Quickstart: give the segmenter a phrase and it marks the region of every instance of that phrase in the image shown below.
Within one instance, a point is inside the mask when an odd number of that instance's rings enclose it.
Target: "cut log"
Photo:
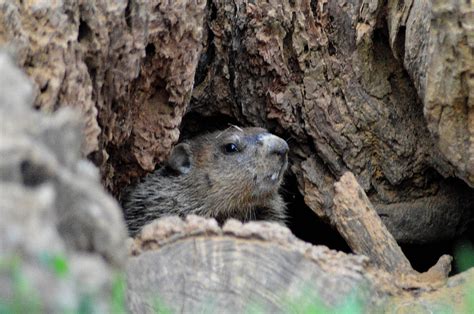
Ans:
[[[308,309],[335,312],[342,307],[350,306],[352,311],[384,313],[400,308],[406,310],[407,303],[413,308],[421,307],[431,311],[442,308],[465,312],[468,283],[474,279],[474,269],[457,276],[429,289],[417,287],[401,277],[371,266],[366,257],[334,251],[322,246],[313,246],[294,237],[289,230],[277,224],[262,222],[252,222],[243,225],[236,221],[229,221],[220,229],[215,220],[189,216],[184,221],[176,217],[163,218],[148,224],[130,245],[130,256],[127,267],[127,304],[131,313],[152,313],[157,310],[167,309],[173,312],[193,313],[197,312],[238,313],[256,310],[269,313],[303,312]]]
[[[243,225],[235,220],[228,221],[221,230],[214,220],[208,220],[195,216],[189,216],[185,222],[175,217],[160,219],[145,227],[132,246],[132,254],[128,266],[128,302],[130,310],[135,313],[151,312],[157,299],[173,311],[186,312],[199,312],[205,310],[205,306],[209,305],[212,312],[240,313],[258,307],[272,313],[293,311],[289,301],[314,302],[318,296],[324,306],[333,306],[352,296],[357,296],[370,299],[373,304],[380,303],[384,297],[376,294],[377,290],[367,273],[367,258],[360,256],[349,255],[330,250],[324,246],[316,247],[296,239],[288,229],[272,223],[254,222]]]

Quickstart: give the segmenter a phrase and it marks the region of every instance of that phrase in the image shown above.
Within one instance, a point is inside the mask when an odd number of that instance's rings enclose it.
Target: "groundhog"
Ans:
[[[181,143],[174,147],[165,166],[146,176],[143,181],[126,191],[122,201],[126,221],[130,234],[134,235],[146,224],[159,217],[171,215],[185,216],[191,214],[215,218],[221,225],[229,218],[235,218],[243,222],[251,220],[260,220],[275,221],[285,225],[286,213],[286,205],[278,192],[287,166],[288,144],[282,139],[261,128],[241,128],[234,126],[224,130],[203,135]]]

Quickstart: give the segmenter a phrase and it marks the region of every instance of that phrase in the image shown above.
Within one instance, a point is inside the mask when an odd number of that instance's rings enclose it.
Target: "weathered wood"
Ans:
[[[293,305],[304,306],[303,302],[315,302],[319,297],[324,305],[338,305],[350,296],[357,295],[368,301],[367,306],[371,307],[383,301],[383,297],[378,295],[376,285],[367,273],[366,259],[361,256],[348,255],[328,249],[322,246],[316,247],[296,239],[289,230],[276,224],[260,222],[254,222],[243,225],[236,221],[230,221],[221,229],[214,220],[207,220],[194,216],[188,216],[186,222],[174,217],[161,219],[147,226],[137,238],[132,247],[133,256],[128,262],[128,302],[130,310],[135,313],[152,313],[153,301],[158,299],[174,311],[187,313],[200,312],[206,309],[216,313],[241,313],[256,307],[263,309],[269,313],[294,311]]]
[[[189,215],[184,221],[177,217],[162,218],[151,223],[130,244],[130,257],[127,267],[127,302],[131,313],[151,313],[158,308],[166,307],[173,312],[195,313],[204,311],[211,312],[239,313],[256,309],[268,313],[284,313],[301,311],[308,305],[327,306],[343,304],[354,292],[360,299],[359,305],[353,304],[351,309],[371,313],[392,312],[396,309],[420,308],[435,311],[441,308],[454,311],[466,309],[465,301],[470,282],[474,279],[474,269],[447,280],[445,274],[446,256],[431,270],[425,274],[400,274],[393,271],[387,272],[371,265],[366,257],[333,251],[321,246],[314,246],[296,239],[288,230],[280,225],[262,222],[254,222],[243,225],[236,221],[230,221],[221,229],[214,220]]]
[[[375,210],[370,201],[352,173],[347,171],[334,186],[335,190],[333,215],[332,219],[338,230],[355,253],[367,256],[375,266],[403,279],[403,282],[400,283],[400,287],[407,288],[420,287],[423,283],[428,284],[435,284],[439,281],[444,283],[451,269],[452,256],[444,255],[440,258],[435,266],[425,273],[419,274],[411,267],[410,263],[404,254],[394,238],[390,233]]]
[[[443,156],[453,167],[455,174],[474,188],[474,143],[472,139],[474,135],[474,36],[474,5],[472,1],[423,0],[392,0],[389,1],[387,21],[394,26],[389,29],[393,49],[403,63],[417,89],[420,98],[423,102],[423,110],[428,129],[435,139],[440,151]]]
[[[18,64],[23,67],[35,83],[35,106],[45,111],[52,111],[65,106],[77,108],[83,113],[85,140],[82,150],[100,167],[105,186],[117,196],[123,187],[164,160],[183,130],[186,134],[193,123],[180,124],[191,116],[198,116],[197,131],[206,133],[211,127],[199,118],[207,117],[218,126],[225,127],[227,119],[242,125],[262,126],[285,138],[291,138],[291,169],[308,206],[324,219],[331,215],[332,185],[341,174],[349,169],[354,173],[374,204],[396,212],[403,206],[409,217],[424,210],[439,218],[418,229],[411,224],[399,224],[400,214],[386,215],[387,223],[397,229],[393,236],[403,241],[423,243],[452,238],[464,228],[471,212],[455,202],[473,191],[458,189],[451,199],[418,210],[417,205],[427,198],[443,197],[444,176],[456,176],[472,184],[472,99],[471,91],[472,45],[468,32],[471,27],[472,4],[458,1],[395,0],[385,1],[363,0],[309,0],[293,1],[258,0],[120,1],[112,5],[106,1],[80,3],[76,1],[0,1],[0,44],[15,52]]]
[[[91,156],[100,168],[104,183],[108,189],[117,192],[143,169],[152,170],[157,162],[164,160],[179,136],[179,126],[188,104],[193,85],[195,72],[202,47],[206,1],[154,1],[87,1],[83,3],[76,1],[0,1],[0,45],[14,52],[18,64],[22,66],[33,80],[36,95],[35,106],[48,112],[67,106],[75,108],[82,113],[85,138],[82,152]]]
[[[355,253],[367,256],[378,267],[389,272],[396,272],[406,274],[413,273],[412,267],[395,240],[384,225],[380,218],[354,176],[351,172],[346,172],[337,183],[334,184],[335,190],[333,216],[335,225],[348,244]]]
[[[470,144],[467,138],[471,129],[467,116],[469,106],[462,106],[462,100],[467,99],[469,79],[462,78],[460,70],[471,64],[471,56],[467,56],[471,41],[462,41],[470,26],[466,20],[471,4],[462,4],[458,1],[393,0],[387,1],[362,0],[242,1],[213,0],[210,8],[208,37],[198,71],[189,111],[206,117],[222,114],[231,117],[244,124],[264,125],[277,134],[290,138],[292,169],[307,205],[323,219],[331,216],[333,183],[346,171],[352,171],[373,203],[383,209],[396,211],[384,217],[398,239],[412,243],[424,243],[449,239],[463,230],[471,212],[456,201],[472,195],[472,190],[459,189],[448,199],[444,187],[450,183],[440,175],[451,176],[456,173],[468,183]],[[414,222],[420,212],[427,212],[432,217],[440,217],[433,221],[424,220],[424,228],[417,228],[416,224],[399,224],[401,207]],[[442,95],[433,94],[445,77],[437,75],[437,70],[443,71],[453,88]],[[443,106],[435,100],[439,97],[449,110],[440,115]],[[425,103],[424,94],[433,98],[433,107]],[[443,56],[438,56],[434,47],[443,47]],[[439,200],[428,204],[423,202],[428,198]],[[452,58],[452,51],[459,51],[458,58]],[[451,163],[446,162],[444,154],[450,155]],[[428,122],[424,114],[428,108],[430,114]],[[447,141],[439,151],[437,144]],[[434,133],[426,126],[433,125]],[[442,42],[446,36],[451,42]]]

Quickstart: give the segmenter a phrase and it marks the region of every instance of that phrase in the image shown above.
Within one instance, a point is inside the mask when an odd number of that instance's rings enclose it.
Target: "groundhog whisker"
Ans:
[[[231,124],[229,124],[231,128],[232,127],[238,130],[243,133],[244,133],[244,130],[241,128],[235,125]]]

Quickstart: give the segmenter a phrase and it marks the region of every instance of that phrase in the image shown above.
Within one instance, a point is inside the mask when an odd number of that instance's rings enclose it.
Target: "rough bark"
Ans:
[[[473,186],[472,34],[472,3],[455,1],[292,0],[128,1],[69,1],[0,1],[0,45],[14,53],[17,62],[33,80],[34,95],[6,89],[0,93],[3,102],[10,104],[1,125],[30,128],[20,146],[8,146],[19,132],[9,132],[1,142],[15,158],[2,159],[1,177],[16,183],[36,185],[38,178],[53,182],[48,187],[8,187],[1,192],[11,199],[4,208],[25,232],[35,231],[31,239],[67,252],[70,245],[81,254],[88,250],[97,255],[92,260],[73,257],[73,278],[81,282],[89,273],[99,280],[98,287],[110,285],[111,276],[101,258],[120,261],[119,240],[124,236],[116,219],[116,205],[88,180],[91,168],[79,161],[79,136],[71,130],[79,123],[60,108],[73,107],[81,111],[85,137],[81,151],[99,165],[105,186],[118,195],[122,187],[163,160],[180,134],[180,126],[185,113],[224,126],[225,122],[262,126],[290,140],[292,171],[307,205],[319,216],[336,224],[333,183],[346,171],[352,171],[368,198],[352,196],[362,207],[371,208],[371,202],[397,240],[420,243],[454,237],[463,231],[472,214],[474,194],[459,178]],[[347,295],[347,288],[364,285],[369,307],[377,306],[393,293],[402,299],[386,299],[402,306],[406,297],[423,305],[423,297],[455,295],[457,303],[464,280],[472,280],[472,271],[445,283],[447,259],[442,259],[429,274],[442,274],[433,285],[429,279],[400,280],[385,271],[394,268],[404,274],[408,266],[395,267],[378,255],[378,270],[361,256],[349,256],[299,242],[285,230],[260,224],[242,226],[231,223],[222,229],[211,223],[190,220],[185,223],[175,221],[159,222],[133,244],[136,255],[129,263],[131,308],[148,302],[153,287],[178,308],[192,306],[219,292],[217,307],[240,309],[255,290],[271,309],[282,309],[281,295],[297,299],[299,286],[305,277],[328,304]],[[47,120],[30,120],[25,112],[13,115],[29,97],[42,112],[59,111]],[[33,213],[40,213],[40,226],[27,220]],[[51,280],[48,276],[39,278],[39,292]],[[357,231],[347,236],[348,242],[359,240]],[[183,124],[182,133],[196,131],[189,124]],[[51,220],[52,208],[65,215]],[[200,122],[197,131],[207,131],[211,126]],[[268,289],[268,280],[275,280],[276,290]],[[103,210],[97,220],[96,201]],[[404,259],[392,244],[395,258]],[[192,266],[180,260],[192,256]],[[197,287],[203,278],[207,287]],[[371,255],[367,247],[359,252]],[[382,238],[390,238],[384,229]],[[133,263],[155,268],[150,270]]]
[[[474,81],[474,35],[473,31],[474,23],[474,7],[471,2],[453,1],[396,1],[388,1],[388,14],[387,19],[389,27],[390,43],[396,57],[402,61],[414,83],[420,97],[423,101],[423,109],[427,125],[439,149],[447,161],[452,164],[456,175],[466,181],[469,185],[474,186],[474,143],[473,139],[474,129],[474,102],[472,93]]]
[[[45,111],[53,111],[61,107],[75,107],[83,114],[85,140],[81,151],[92,158],[101,169],[102,176],[107,188],[117,193],[133,177],[145,170],[152,170],[156,162],[162,161],[179,137],[179,125],[186,109],[192,88],[195,70],[201,49],[205,1],[156,1],[90,1],[67,1],[61,2],[39,1],[4,1],[0,3],[0,45],[5,46],[15,54],[17,61],[34,80],[36,93],[35,106]]]
[[[243,124],[262,125],[290,140],[294,173],[307,205],[320,216],[332,220],[332,185],[343,172],[349,170],[354,173],[389,228],[400,241],[421,243],[451,238],[462,232],[472,213],[473,203],[472,190],[465,186],[442,178],[458,172],[455,165],[448,163],[423,114],[427,105],[419,95],[419,86],[432,86],[418,76],[425,74],[424,67],[428,69],[437,51],[430,50],[408,63],[399,58],[400,49],[407,45],[413,47],[418,44],[417,37],[406,41],[393,39],[395,17],[401,22],[413,10],[413,14],[430,14],[422,5],[424,1],[407,2],[398,6],[392,1],[341,1],[332,1],[269,1],[213,1],[210,8],[209,27],[205,57],[199,66],[190,110],[205,116],[218,113],[232,116]],[[469,63],[469,56],[452,60],[451,66]],[[403,223],[404,217],[413,217],[423,228]],[[422,32],[421,48],[430,39],[430,33],[424,37]],[[419,24],[410,24],[410,32],[416,32]],[[469,145],[461,149],[463,156],[471,149]],[[456,12],[450,12],[449,17],[460,17]],[[466,33],[470,26],[461,24]],[[450,33],[449,27],[439,32]],[[436,28],[428,26],[430,32],[434,32]],[[434,4],[433,11],[442,5]],[[453,43],[446,43],[447,50]],[[410,21],[418,19],[413,15]],[[417,62],[418,67],[410,65]]]
[[[290,140],[292,151],[292,169],[306,202],[320,217],[331,220],[332,183],[346,170],[353,172],[390,229],[399,241],[421,243],[451,238],[462,232],[470,218],[474,202],[471,190],[458,181],[455,185],[444,177],[455,176],[472,185],[473,160],[472,123],[472,37],[469,32],[471,28],[472,4],[455,1],[398,1],[352,0],[246,1],[240,0],[186,1],[130,1],[113,2],[30,2],[8,1],[0,3],[0,43],[16,53],[17,61],[35,81],[36,107],[48,112],[67,105],[77,108],[83,113],[86,139],[82,150],[100,167],[105,186],[116,195],[132,180],[162,162],[179,136],[181,120],[186,112],[211,119],[223,128],[227,120],[243,125],[263,126]],[[189,123],[184,125],[185,134],[192,129],[202,132],[210,128],[206,122],[197,127]],[[420,220],[424,228],[414,228],[404,217]]]

